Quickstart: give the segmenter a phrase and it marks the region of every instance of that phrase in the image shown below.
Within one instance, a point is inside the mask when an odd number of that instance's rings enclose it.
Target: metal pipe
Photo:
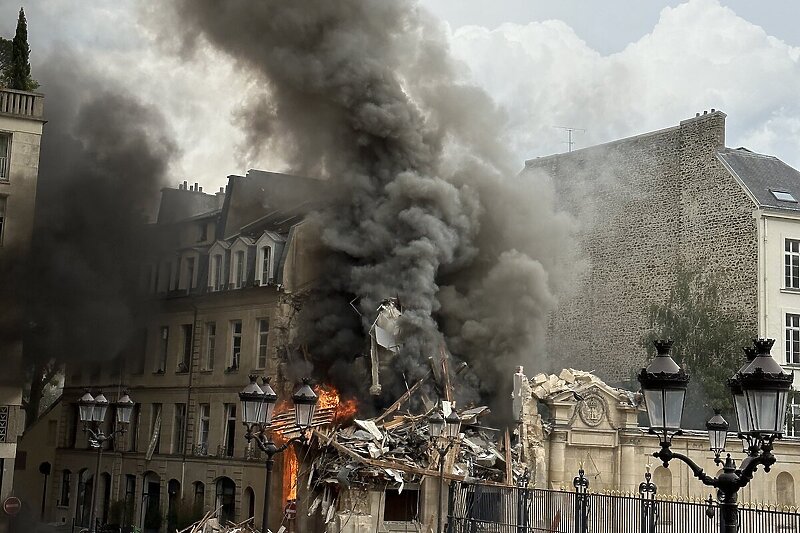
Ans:
[[[92,489],[92,493],[90,509],[89,529],[90,533],[95,533],[96,531],[95,521],[97,498],[97,489],[99,484],[101,459],[103,448],[103,441],[97,438],[98,446],[98,450],[96,462],[96,466]]]

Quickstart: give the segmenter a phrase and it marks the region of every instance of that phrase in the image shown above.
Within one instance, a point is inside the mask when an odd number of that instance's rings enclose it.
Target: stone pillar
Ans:
[[[636,459],[636,444],[633,436],[622,430],[619,435],[620,459],[619,470],[620,474],[618,491],[636,492],[638,488],[638,484],[644,473]]]
[[[567,436],[568,432],[564,429],[554,429],[550,436],[550,458],[548,470],[551,489],[560,489],[563,485],[566,489],[569,480],[565,480],[565,456]]]

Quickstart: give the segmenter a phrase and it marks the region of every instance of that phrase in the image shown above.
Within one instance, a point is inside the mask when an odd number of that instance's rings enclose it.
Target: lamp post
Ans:
[[[277,395],[269,384],[270,378],[263,378],[263,388],[257,384],[257,376],[251,375],[250,382],[239,394],[242,409],[243,423],[247,430],[245,437],[249,443],[253,439],[260,449],[267,455],[262,523],[262,533],[266,533],[268,525],[271,478],[274,462],[274,456],[286,450],[291,443],[306,443],[306,432],[311,427],[318,400],[317,396],[311,388],[309,379],[303,379],[303,384],[292,396],[295,412],[295,424],[301,431],[300,436],[288,440],[280,446],[276,446],[272,439],[271,426]]]
[[[650,424],[650,432],[660,437],[660,450],[652,455],[662,461],[665,468],[673,458],[684,462],[699,480],[718,491],[721,533],[736,533],[738,529],[738,490],[748,485],[759,465],[767,472],[776,461],[772,452],[774,440],[782,437],[787,401],[794,375],[785,373],[770,354],[774,339],[755,339],[753,352],[746,352],[750,360],[727,381],[733,397],[737,420],[740,424],[738,436],[744,442],[747,455],[738,469],[729,452],[723,462],[719,455],[724,452],[727,435],[727,423],[718,413],[707,424],[710,448],[715,454],[715,462],[723,464],[723,471],[716,477],[709,476],[689,457],[671,450],[672,437],[682,434],[680,427],[689,375],[669,356],[672,341],[659,341],[655,343],[658,354],[648,367],[642,369],[638,377],[643,390]]]
[[[439,410],[435,410],[428,418],[429,430],[430,438],[434,448],[439,453],[439,473],[437,525],[437,533],[442,533],[442,493],[444,482],[444,464],[445,456],[453,446],[460,433],[461,420],[455,410],[451,410],[450,414],[444,418]]]
[[[89,527],[90,533],[95,533],[96,529],[95,521],[97,492],[99,481],[102,453],[105,442],[113,440],[117,434],[125,433],[126,427],[129,423],[134,404],[127,392],[123,390],[123,395],[115,404],[118,427],[108,434],[104,432],[102,427],[108,407],[110,404],[101,390],[95,397],[87,389],[78,402],[80,420],[83,424],[83,431],[88,433],[88,440],[91,447],[97,448],[96,465],[90,507]]]

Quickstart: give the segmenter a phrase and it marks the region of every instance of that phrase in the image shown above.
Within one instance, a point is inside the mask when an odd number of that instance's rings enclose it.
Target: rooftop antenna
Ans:
[[[571,152],[574,144],[573,137],[573,132],[586,132],[586,129],[581,128],[567,127],[555,126],[555,128],[560,129],[566,130],[568,134],[568,141],[564,142],[568,145],[568,151]]]

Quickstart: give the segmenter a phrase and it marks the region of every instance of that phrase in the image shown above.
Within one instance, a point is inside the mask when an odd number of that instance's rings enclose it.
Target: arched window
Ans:
[[[790,506],[795,506],[795,490],[793,476],[787,472],[781,472],[776,479],[776,484],[777,502],[779,505]]]
[[[221,508],[220,519],[221,524],[231,521],[235,522],[235,497],[236,485],[230,478],[224,477],[220,477],[216,484],[216,500],[215,507]]]
[[[78,472],[78,487],[76,511],[75,519],[77,524],[85,527],[89,527],[90,513],[90,506],[92,492],[93,476],[89,470],[84,468]]]
[[[162,514],[160,505],[161,487],[160,477],[154,472],[150,471],[143,474],[142,493],[142,503],[140,521],[141,528],[145,533],[156,532],[160,530],[162,525]]]
[[[193,507],[195,514],[199,511],[202,511],[204,508],[205,492],[205,484],[199,481],[197,481],[193,484],[194,488]]]
[[[175,479],[171,479],[168,483],[167,487],[168,499],[167,522],[167,531],[171,532],[177,530],[178,511],[180,496],[180,482]]]
[[[71,485],[71,471],[68,469],[64,469],[62,472],[59,506],[67,507],[70,505]]]
[[[255,509],[255,498],[253,488],[247,487],[244,491],[244,503],[243,505],[247,512],[246,518],[250,518],[254,517]]]

